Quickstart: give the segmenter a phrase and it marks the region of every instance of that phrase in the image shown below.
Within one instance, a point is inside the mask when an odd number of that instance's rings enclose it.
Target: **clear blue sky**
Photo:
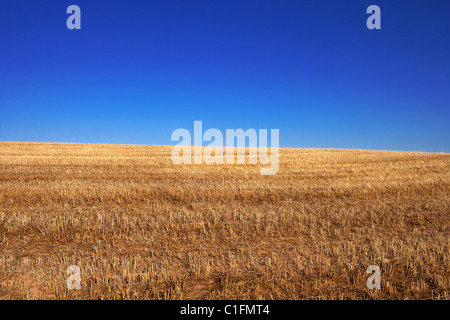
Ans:
[[[203,128],[256,128],[279,129],[281,147],[350,148],[450,152],[450,1],[396,0],[347,1],[329,0],[292,1],[206,0],[111,1],[89,0],[32,0],[0,0],[0,141],[84,142],[88,143],[169,144],[172,131],[179,127],[193,130],[193,120],[203,120]],[[380,5],[382,30],[366,29],[366,8],[372,4]],[[71,3],[81,7],[81,30],[68,30],[66,9]]]

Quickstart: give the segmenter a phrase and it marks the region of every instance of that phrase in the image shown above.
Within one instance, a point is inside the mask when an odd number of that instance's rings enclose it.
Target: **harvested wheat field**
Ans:
[[[171,147],[151,146],[25,143],[0,143],[0,298],[5,299],[449,299],[450,276],[449,257],[450,218],[449,214],[450,154],[440,154],[350,150],[280,149],[280,171],[274,176],[261,176],[258,165],[175,165],[170,161]],[[79,265],[81,272],[81,289],[68,290],[66,270],[71,265]],[[381,290],[369,290],[366,285],[370,264],[381,268]]]

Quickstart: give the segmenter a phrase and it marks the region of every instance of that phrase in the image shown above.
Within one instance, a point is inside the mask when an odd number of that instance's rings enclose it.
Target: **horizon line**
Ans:
[[[392,152],[415,153],[440,154],[445,154],[450,155],[450,153],[443,151],[437,152],[410,150],[404,151],[384,149],[376,149],[354,148],[347,148],[325,147],[279,147],[279,149],[306,150],[333,150],[340,151],[338,150],[347,151],[362,151],[385,152]],[[94,143],[74,142],[55,142],[19,141],[0,141],[0,143],[34,144],[61,144],[90,145],[100,145],[123,146],[136,146],[159,147],[174,147],[178,145],[175,145],[145,144],[131,143],[126,144],[122,143],[104,143],[98,142]],[[227,148],[226,146],[211,146],[214,147],[218,147]],[[231,148],[240,148],[235,146],[234,146]],[[197,147],[193,145],[189,147]],[[271,149],[271,147],[267,147],[267,149]],[[203,148],[209,146],[202,146]],[[247,149],[250,147],[244,147]]]

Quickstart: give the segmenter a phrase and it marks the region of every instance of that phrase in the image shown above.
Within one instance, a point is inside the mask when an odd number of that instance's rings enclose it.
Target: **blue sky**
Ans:
[[[280,0],[106,1],[101,0],[46,1],[1,0],[0,5],[0,141],[24,141],[147,144],[169,145],[172,131],[178,128],[193,130],[194,120],[203,120],[203,128],[280,129],[280,147],[350,148],[450,152],[450,1],[381,0],[339,1],[335,0],[287,1]],[[81,30],[68,30],[66,9],[71,3],[81,7]],[[381,30],[368,30],[366,9],[371,3],[381,7]]]

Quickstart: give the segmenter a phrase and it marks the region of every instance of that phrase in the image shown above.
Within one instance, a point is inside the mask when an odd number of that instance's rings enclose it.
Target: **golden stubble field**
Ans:
[[[450,230],[449,201],[450,179],[450,154],[441,154],[348,150],[280,149],[280,170],[275,176],[261,176],[258,165],[175,165],[170,161],[171,147],[151,146],[22,143],[0,143],[0,299],[449,299],[450,278],[449,255]],[[369,265],[378,265],[381,269],[381,290],[369,290],[366,285]],[[81,290],[67,289],[67,267],[77,264],[81,270]]]

